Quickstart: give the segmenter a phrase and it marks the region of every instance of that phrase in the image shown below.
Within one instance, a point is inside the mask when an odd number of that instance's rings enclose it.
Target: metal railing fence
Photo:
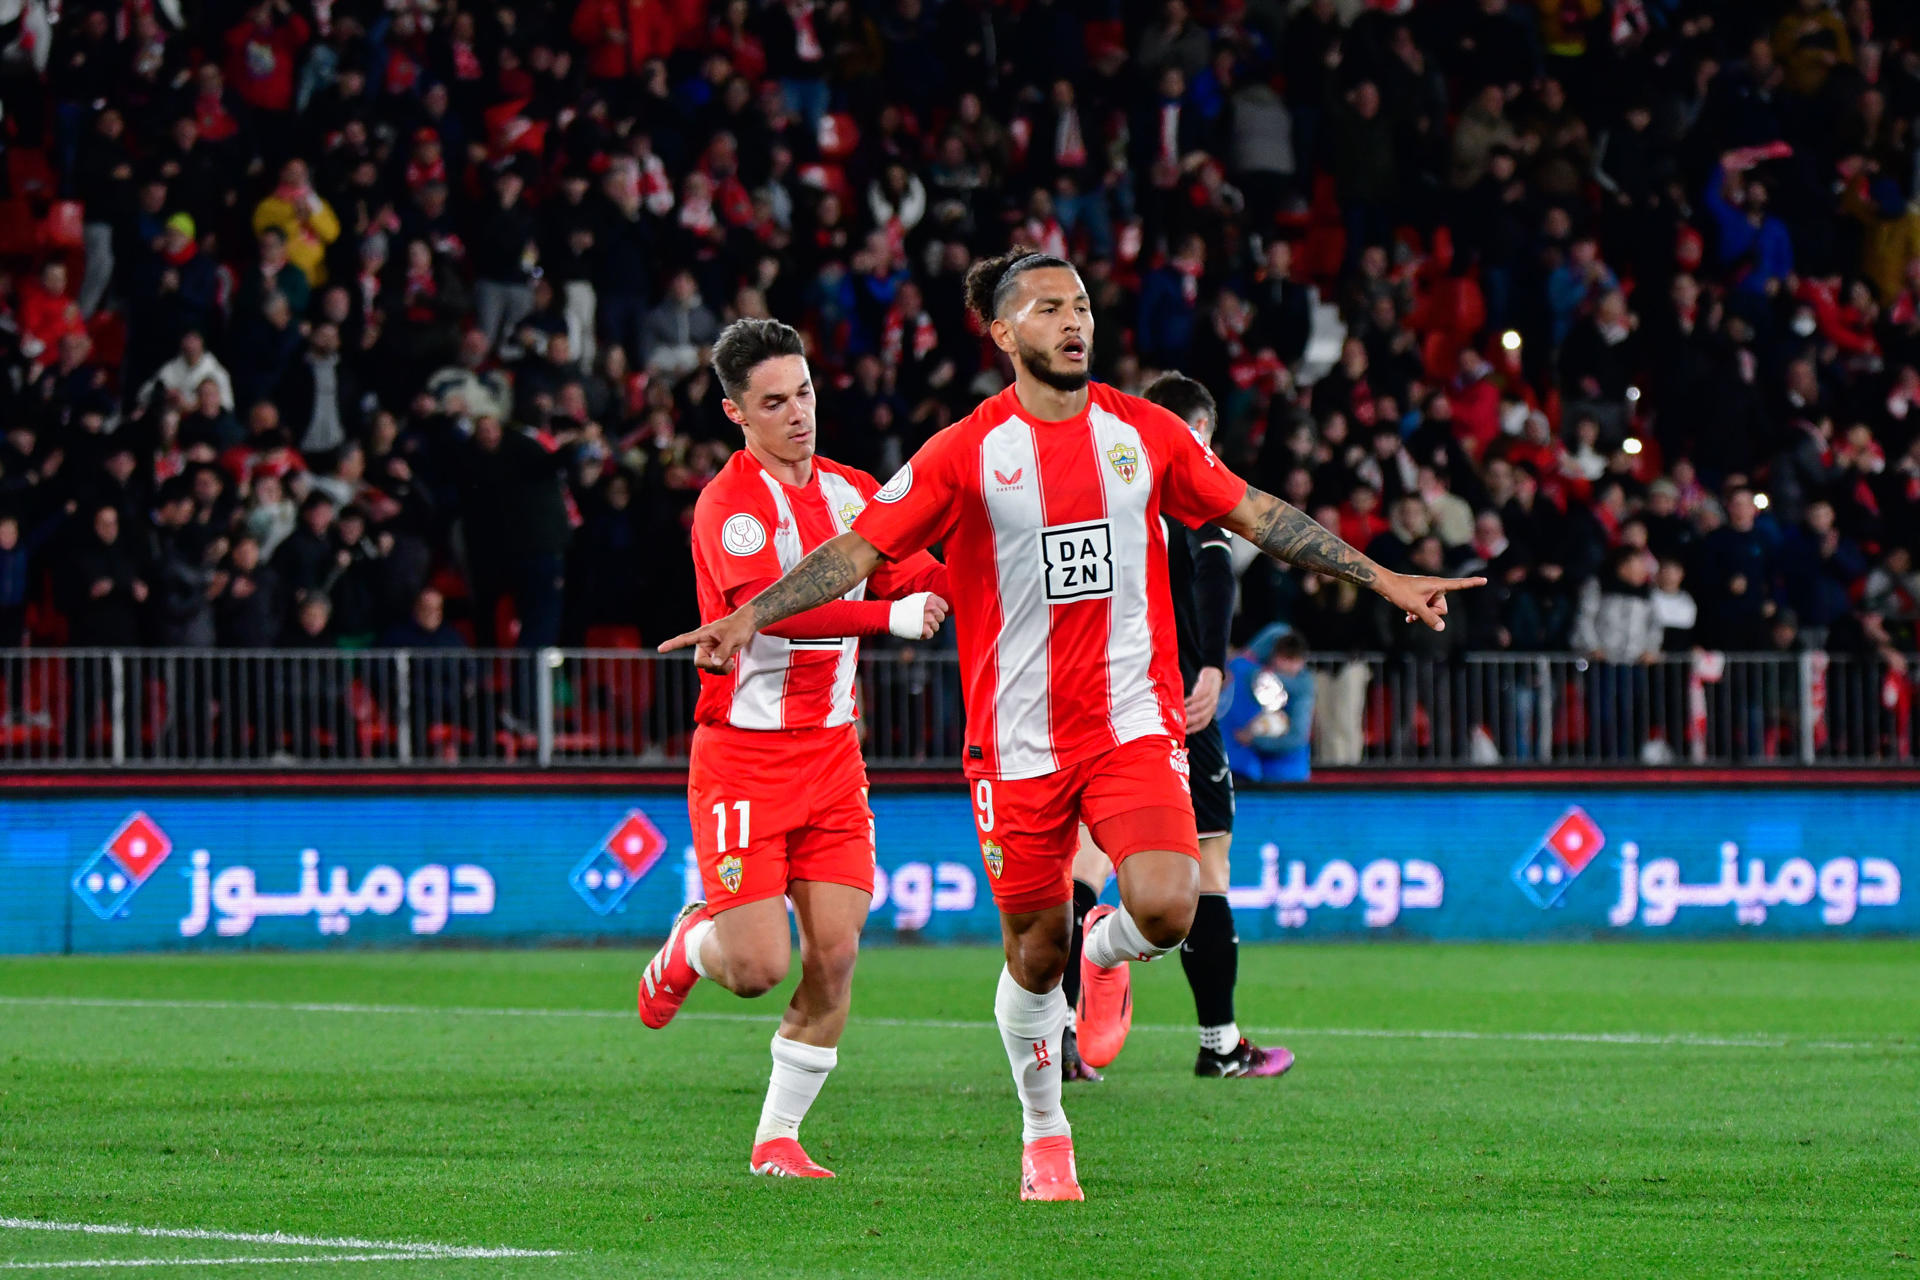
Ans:
[[[689,659],[624,650],[149,650],[12,650],[0,655],[0,767],[476,767],[675,767],[686,762],[699,681]],[[1678,654],[1630,667],[1566,655],[1474,655],[1449,664],[1376,654],[1315,654],[1314,760],[1321,766],[1895,765],[1913,762],[1919,743],[1912,713],[1910,664],[1817,652],[1789,654]],[[958,767],[964,749],[961,683],[954,653],[874,645],[863,654],[858,689],[867,757],[872,766]]]

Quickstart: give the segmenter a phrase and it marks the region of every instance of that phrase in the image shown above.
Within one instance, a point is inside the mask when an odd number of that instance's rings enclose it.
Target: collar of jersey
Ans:
[[[747,458],[751,465],[762,472],[764,476],[772,479],[784,489],[801,492],[817,487],[822,470],[820,454],[816,451],[809,481],[804,485],[792,485],[774,476],[761,460],[743,445],[738,452]]]
[[[1088,421],[1095,402],[1093,390],[1097,383],[1090,381],[1088,385],[1088,397],[1080,413],[1066,419],[1048,420],[1038,418],[1025,409],[1018,396],[1016,387],[1011,385],[1002,393],[1006,398],[1009,412],[1031,427],[1043,429],[1081,425]]]

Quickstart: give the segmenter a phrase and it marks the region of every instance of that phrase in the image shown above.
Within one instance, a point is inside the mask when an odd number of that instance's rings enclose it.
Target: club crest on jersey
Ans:
[[[983,860],[991,875],[996,879],[1000,878],[1004,861],[1002,847],[992,840],[982,841],[981,849]]]
[[[1123,443],[1116,443],[1106,454],[1107,459],[1115,472],[1125,483],[1131,484],[1137,475],[1139,457],[1137,449]]]
[[[856,502],[848,502],[840,509],[839,514],[843,524],[850,528],[864,510],[864,504]]]
[[[720,860],[717,867],[717,875],[728,892],[739,893],[743,875],[743,863],[737,855],[728,855]]]

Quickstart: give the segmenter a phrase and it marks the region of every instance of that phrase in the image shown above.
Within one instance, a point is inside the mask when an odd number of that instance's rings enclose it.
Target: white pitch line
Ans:
[[[1759,1049],[1799,1048],[1834,1051],[1909,1050],[1920,1048],[1920,1041],[1800,1039],[1785,1034],[1709,1035],[1686,1033],[1501,1031],[1328,1027],[1254,1027],[1247,1029],[1277,1036],[1632,1046]],[[53,1007],[238,1011],[417,1017],[446,1016],[633,1020],[636,1016],[623,1010],[612,1010],[249,1001],[144,999],[140,998],[0,996],[0,1005]],[[984,1020],[952,1020],[855,1016],[857,1025],[912,1029],[994,1030],[998,1024]],[[680,1013],[684,1020],[762,1024],[778,1020],[777,1013],[703,1012]],[[1134,1023],[1133,1032],[1194,1034],[1190,1025]]]
[[[210,1266],[244,1264],[272,1264],[279,1265],[409,1260],[414,1261],[431,1260],[441,1255],[417,1253],[370,1253],[284,1257],[273,1256],[184,1259],[171,1258],[45,1261],[37,1262],[0,1262],[0,1270],[86,1269],[179,1266]]]
[[[567,1256],[561,1251],[539,1251],[505,1248],[370,1240],[351,1237],[322,1237],[282,1233],[234,1232],[200,1228],[173,1228],[118,1224],[97,1224],[51,1221],[0,1216],[0,1229],[26,1230],[97,1235],[113,1235],[381,1251],[413,1257],[442,1258],[510,1258]]]

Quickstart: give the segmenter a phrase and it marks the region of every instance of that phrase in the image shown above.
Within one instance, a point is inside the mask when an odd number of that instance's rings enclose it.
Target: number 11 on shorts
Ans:
[[[731,805],[737,816],[737,840],[734,847],[745,848],[750,842],[750,800],[740,800]],[[711,806],[716,824],[717,852],[724,853],[728,850],[726,811],[728,807],[724,801]]]

